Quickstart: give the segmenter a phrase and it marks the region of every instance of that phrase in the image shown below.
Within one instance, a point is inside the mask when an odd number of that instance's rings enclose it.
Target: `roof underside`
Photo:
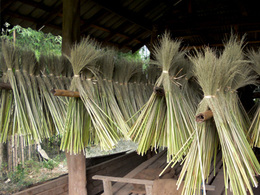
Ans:
[[[171,31],[173,37],[182,39],[185,46],[194,46],[198,48],[204,45],[215,46],[221,46],[223,40],[232,30],[241,36],[246,33],[247,35],[246,40],[249,47],[259,47],[260,43],[260,13],[257,5],[257,1],[247,0],[219,0],[215,1],[209,0],[110,0],[81,0],[81,8],[80,12],[81,24],[81,35],[85,36],[89,35],[106,45],[111,45],[116,47],[125,52],[132,50],[134,52],[144,45],[149,43],[151,39],[151,35],[163,33],[166,29]],[[40,29],[44,32],[49,32],[55,35],[61,35],[62,29],[62,0],[1,0],[1,28],[6,21],[12,25],[18,25],[38,30]]]

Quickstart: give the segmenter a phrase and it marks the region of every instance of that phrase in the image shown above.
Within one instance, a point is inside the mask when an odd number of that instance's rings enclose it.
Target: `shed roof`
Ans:
[[[247,41],[249,46],[256,47],[260,46],[260,13],[257,5],[257,1],[247,0],[169,0],[81,0],[81,8],[80,12],[81,24],[81,36],[89,35],[106,45],[112,45],[120,49],[125,52],[132,50],[134,52],[144,45],[149,43],[153,32],[162,33],[166,29],[170,30],[174,37],[183,39],[184,46],[192,46],[201,47],[202,45],[217,46],[221,46],[223,38],[233,30],[240,35],[247,34]],[[19,25],[23,27],[30,27],[37,30],[41,29],[44,32],[49,32],[55,35],[61,35],[62,29],[62,0],[1,0],[1,28],[6,21],[12,25]]]

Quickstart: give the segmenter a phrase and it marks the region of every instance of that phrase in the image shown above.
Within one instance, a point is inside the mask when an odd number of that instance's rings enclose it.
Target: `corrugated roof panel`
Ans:
[[[133,29],[139,28],[140,27],[134,24],[133,24],[128,27],[130,28],[127,28],[124,32],[124,33],[131,34],[133,33],[131,33]]]
[[[31,16],[34,18],[40,18],[45,14],[47,13],[40,9],[35,9],[35,10],[31,12]]]
[[[113,21],[113,18],[117,18],[119,17],[114,14],[109,14],[108,16],[103,18],[99,23],[101,25],[105,26],[109,26],[109,22],[110,24],[112,19]]]
[[[144,1],[142,0],[135,0],[135,1],[128,5],[127,8],[128,9],[132,11],[132,12],[136,12],[140,11],[140,10],[143,6],[144,5]]]
[[[121,27],[127,23],[128,23],[128,21],[124,19],[119,19],[118,21],[111,25],[111,28],[116,30],[121,28]]]
[[[33,6],[27,5],[23,5],[19,7],[16,11],[23,15],[27,15],[25,16],[29,15],[30,15],[30,14],[35,8]]]
[[[53,6],[54,5],[59,1],[61,0],[44,0],[44,4],[48,6]],[[42,2],[41,0],[40,2]]]
[[[123,7],[127,7],[135,1],[136,0],[126,0],[128,1],[124,0],[121,0],[120,3]]]
[[[88,1],[83,5],[82,5],[80,9],[81,15],[82,18],[87,20],[88,19],[92,17],[102,9],[102,8],[93,2],[89,1]]]
[[[51,23],[59,26],[62,26],[62,17],[56,17],[55,19],[51,21]]]
[[[22,26],[25,28],[31,27],[29,28],[35,29],[35,23],[27,21],[23,21],[19,24]]]
[[[108,19],[104,24],[104,26],[109,27],[111,29],[113,25],[117,24],[118,22],[118,25],[116,26],[118,26],[124,22],[125,20],[124,19],[114,15]]]

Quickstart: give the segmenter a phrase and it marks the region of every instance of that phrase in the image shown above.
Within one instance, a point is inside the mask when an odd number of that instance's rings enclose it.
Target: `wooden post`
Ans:
[[[80,39],[80,0],[63,0],[63,13],[62,36],[62,52],[69,56],[70,54],[70,49],[72,45]],[[84,154],[80,153],[76,155],[66,153],[67,163],[68,167],[69,187],[69,195],[87,195],[86,183],[87,185],[86,176],[86,160]]]
[[[103,180],[104,194],[105,195],[113,195],[112,186],[112,182],[108,180],[104,179],[106,180]]]

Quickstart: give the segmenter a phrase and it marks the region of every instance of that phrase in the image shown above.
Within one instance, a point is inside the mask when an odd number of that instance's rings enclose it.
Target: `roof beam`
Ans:
[[[152,25],[150,21],[145,19],[142,15],[135,13],[121,6],[117,5],[114,1],[100,0],[93,0],[95,3],[101,6],[105,9],[119,16],[124,18],[132,23],[133,23],[148,31],[152,31]]]

